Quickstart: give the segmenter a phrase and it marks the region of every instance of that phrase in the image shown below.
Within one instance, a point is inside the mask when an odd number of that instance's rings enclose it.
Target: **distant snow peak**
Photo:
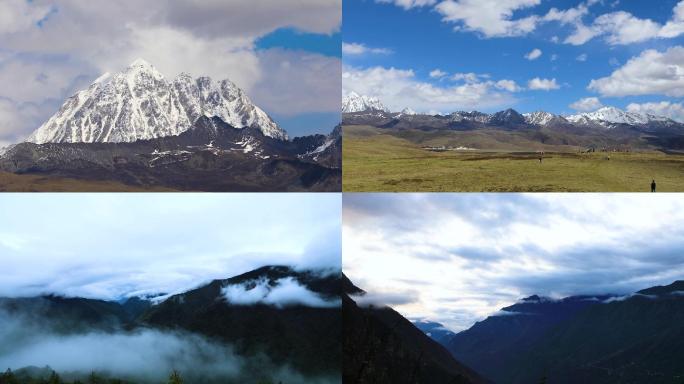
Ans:
[[[535,112],[522,114],[525,119],[526,123],[534,125],[538,125],[542,126],[546,125],[553,120],[559,117],[551,113],[543,111],[537,111]]]
[[[409,107],[405,107],[401,112],[402,115],[415,115],[418,113]]]
[[[353,91],[343,98],[342,103],[342,113],[348,113],[370,111],[379,111],[390,112],[381,102],[377,97],[371,97],[364,95],[360,95]]]
[[[218,117],[235,128],[255,127],[261,130],[265,136],[283,140],[287,140],[287,134],[262,110],[252,103],[246,94],[229,80],[215,81],[208,77],[193,78],[188,73],[181,73],[172,81],[167,81],[155,67],[143,59],[137,59],[124,70],[115,74],[106,73],[95,80],[88,88],[77,93],[65,101],[60,110],[32,134],[27,141],[41,144],[51,142],[130,142],[177,135],[189,129],[200,116]]]
[[[565,118],[572,123],[587,125],[591,123],[606,126],[610,128],[609,124],[645,125],[654,122],[668,122],[671,120],[665,117],[639,113],[635,112],[628,112],[612,106],[605,106],[593,112],[584,113],[568,116]]]

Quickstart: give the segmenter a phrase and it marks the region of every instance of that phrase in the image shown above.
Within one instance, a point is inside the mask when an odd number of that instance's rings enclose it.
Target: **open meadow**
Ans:
[[[684,191],[684,155],[650,151],[622,153],[618,152],[605,152],[583,153],[577,148],[555,149],[544,148],[545,153],[542,163],[534,149],[529,152],[499,149],[486,151],[482,150],[447,151],[439,152],[424,149],[425,145],[392,135],[389,131],[365,126],[345,126],[344,130],[343,153],[343,192],[402,191],[511,192],[639,192],[650,191],[651,180],[656,179],[658,192]]]

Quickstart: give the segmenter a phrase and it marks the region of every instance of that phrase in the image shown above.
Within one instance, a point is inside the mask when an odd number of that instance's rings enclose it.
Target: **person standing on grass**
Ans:
[[[651,192],[656,192],[656,184],[655,180],[652,180],[651,187]]]

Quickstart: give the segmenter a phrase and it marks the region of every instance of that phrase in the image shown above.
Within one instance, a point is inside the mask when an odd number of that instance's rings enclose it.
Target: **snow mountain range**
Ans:
[[[622,124],[633,126],[646,126],[650,124],[673,126],[681,124],[667,117],[625,111],[615,107],[607,106],[591,112],[565,116],[542,111],[521,114],[510,108],[503,111],[490,114],[474,111],[459,111],[443,116],[453,122],[464,122],[469,121],[484,124],[500,125],[509,124],[526,124],[540,126],[562,124],[580,126],[591,126],[611,129]],[[354,113],[358,114],[371,112],[376,114],[380,112],[385,113],[387,118],[415,118],[426,117],[431,115],[418,113],[407,107],[400,112],[390,112],[378,98],[360,95],[351,91],[343,100],[342,113]]]
[[[229,80],[215,81],[209,77],[194,78],[184,72],[169,82],[154,66],[139,58],[122,71],[114,74],[106,73],[97,79],[87,88],[68,98],[57,113],[30,135],[27,141],[39,144],[48,143],[94,143],[131,142],[178,135],[187,130],[201,117],[218,117],[235,128],[257,127],[265,136],[281,140],[287,140],[287,134],[265,112],[255,105],[244,92]]]

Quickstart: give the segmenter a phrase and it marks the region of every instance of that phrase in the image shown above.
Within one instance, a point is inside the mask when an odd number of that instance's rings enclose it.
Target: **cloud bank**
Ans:
[[[214,279],[225,279],[267,265],[289,265],[299,269],[341,269],[341,196],[334,194],[242,194],[197,196],[193,194],[171,195],[131,195],[119,194],[61,195],[56,204],[55,196],[30,196],[18,194],[0,198],[0,209],[6,219],[0,222],[0,261],[7,276],[0,280],[0,296],[21,297],[52,293],[61,295],[114,300],[131,295],[183,292]]]
[[[344,273],[356,284],[370,293],[397,293],[401,296],[393,307],[407,317],[432,319],[457,330],[469,327],[476,321],[520,299],[534,294],[555,298],[584,294],[627,294],[652,286],[669,284],[684,275],[684,205],[676,196],[662,196],[656,200],[644,195],[613,195],[593,194],[578,196],[556,194],[534,195],[486,194],[373,194],[344,196],[343,231]],[[411,295],[412,290],[418,290],[420,295]]]

